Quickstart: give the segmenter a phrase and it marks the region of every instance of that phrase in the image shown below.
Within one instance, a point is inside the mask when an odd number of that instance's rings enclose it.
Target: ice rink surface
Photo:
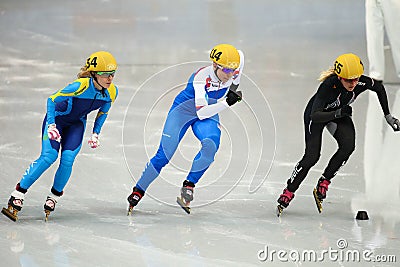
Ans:
[[[3,207],[27,167],[40,154],[40,133],[48,96],[73,81],[86,58],[94,51],[107,50],[114,54],[119,64],[114,83],[119,87],[119,95],[101,132],[101,147],[93,151],[87,144],[95,113],[89,119],[83,147],[76,160],[71,178],[55,211],[48,222],[44,222],[43,203],[51,187],[57,162],[29,190],[17,223],[0,216],[0,266],[300,266],[397,266],[400,256],[399,173],[398,152],[400,137],[386,125],[374,94],[363,93],[353,105],[353,116],[357,132],[356,151],[332,182],[322,215],[318,213],[311,192],[336,147],[334,139],[324,134],[321,160],[310,172],[290,206],[279,219],[275,214],[276,200],[304,149],[302,116],[305,105],[317,88],[319,72],[327,69],[339,54],[350,52],[360,55],[367,67],[364,14],[364,1],[271,0],[237,1],[212,0],[206,1],[53,1],[43,0],[29,1],[1,0],[0,7],[0,198]],[[126,215],[127,203],[126,199],[148,160],[156,151],[165,117],[174,97],[196,69],[209,64],[208,52],[217,43],[230,43],[242,50],[246,56],[244,73],[240,87],[244,94],[244,101],[221,113],[222,141],[214,163],[196,187],[192,213],[188,216],[174,203],[182,182],[200,145],[189,130],[173,159],[150,188],[130,218]],[[400,84],[394,73],[388,50],[387,91],[392,113],[400,117]],[[367,210],[370,219],[365,221],[354,220],[358,210]]]

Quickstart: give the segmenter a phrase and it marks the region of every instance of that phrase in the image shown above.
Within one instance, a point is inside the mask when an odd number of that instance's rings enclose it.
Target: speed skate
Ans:
[[[3,207],[1,212],[7,217],[11,220],[15,222],[18,221],[18,216],[17,214],[19,211],[11,206],[10,204],[7,209]],[[51,211],[45,210],[45,221],[47,222]]]
[[[321,213],[323,208],[322,207],[322,201],[324,201],[320,199],[317,194],[317,189],[314,188],[313,193],[314,198],[317,208],[319,212],[320,213]]]
[[[280,217],[282,214],[284,207],[280,204],[279,204],[276,209],[276,213],[277,217]]]
[[[8,205],[8,208],[4,208],[3,206],[2,210],[2,214],[3,214],[11,220],[15,222],[18,220],[18,216],[17,214],[19,211],[11,206],[12,205]]]
[[[132,213],[134,206],[130,205],[129,205],[128,209],[127,216],[130,216]]]
[[[186,202],[182,197],[177,197],[177,202],[187,214],[190,214],[191,210],[191,208],[189,206],[190,202]]]

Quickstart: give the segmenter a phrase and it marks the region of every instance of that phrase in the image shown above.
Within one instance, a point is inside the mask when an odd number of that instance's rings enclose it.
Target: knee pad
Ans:
[[[216,153],[218,149],[219,145],[219,139],[218,137],[218,142],[216,142],[215,138],[211,137],[212,138],[206,138],[201,141],[202,146],[201,151],[202,157],[206,157],[211,159],[212,161],[214,160],[214,156]]]
[[[48,164],[50,165],[54,163],[56,160],[58,156],[58,152],[56,150],[52,149],[47,151],[46,151],[42,153],[40,157]]]
[[[76,156],[76,152],[75,154],[74,152],[69,150],[66,150],[62,152],[60,160],[60,165],[68,166],[72,166]]]
[[[166,155],[162,147],[160,147],[157,152],[155,156],[150,160],[150,162],[156,170],[158,172],[160,172],[163,167],[170,162]]]
[[[300,165],[308,169],[312,167],[318,162],[320,158],[320,154],[318,153],[310,153],[306,155],[308,156],[302,157],[304,158],[300,161],[301,163]]]
[[[344,146],[341,146],[339,149],[339,153],[345,157],[346,159],[347,160],[354,151],[355,149],[355,145],[354,143],[352,144],[348,144]]]
[[[205,140],[208,139],[212,141],[214,143],[216,151],[219,149],[220,143],[220,135],[214,135],[212,136],[211,136],[205,139]]]

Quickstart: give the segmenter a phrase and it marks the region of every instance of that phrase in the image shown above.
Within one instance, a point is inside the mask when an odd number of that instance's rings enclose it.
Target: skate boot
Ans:
[[[277,201],[279,204],[277,207],[277,216],[280,217],[284,208],[287,208],[289,204],[294,197],[295,196],[294,193],[290,192],[286,187],[283,191],[283,192],[279,197]]]
[[[16,190],[14,191],[13,191],[8,202],[8,207],[2,209],[2,213],[14,222],[18,220],[17,212],[18,213],[22,209],[24,198],[24,193],[21,192],[17,190]]]
[[[189,206],[191,201],[194,199],[193,196],[195,184],[187,180],[185,180],[181,189],[181,196],[179,197],[177,197],[177,202],[189,215],[190,213],[190,208]]]
[[[127,199],[129,203],[128,216],[131,215],[133,209],[138,203],[144,195],[145,193],[144,191],[136,187],[133,187],[133,192],[129,195]]]
[[[58,192],[53,189],[52,188],[50,195],[47,196],[44,206],[45,218],[46,223],[51,212],[53,212],[55,209],[56,205],[60,198],[63,193],[64,192]],[[55,194],[56,193],[58,194]]]
[[[319,180],[317,184],[316,188],[314,188],[313,193],[317,208],[320,214],[322,211],[322,203],[326,196],[328,189],[329,184],[331,183],[329,180],[322,176]]]

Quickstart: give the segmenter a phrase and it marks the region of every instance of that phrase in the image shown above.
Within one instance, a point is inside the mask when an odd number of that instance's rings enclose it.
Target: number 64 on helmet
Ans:
[[[114,57],[111,53],[104,51],[97,51],[89,56],[89,58],[87,58],[85,66],[87,71],[101,72],[105,72],[114,71],[117,69],[117,63]]]

